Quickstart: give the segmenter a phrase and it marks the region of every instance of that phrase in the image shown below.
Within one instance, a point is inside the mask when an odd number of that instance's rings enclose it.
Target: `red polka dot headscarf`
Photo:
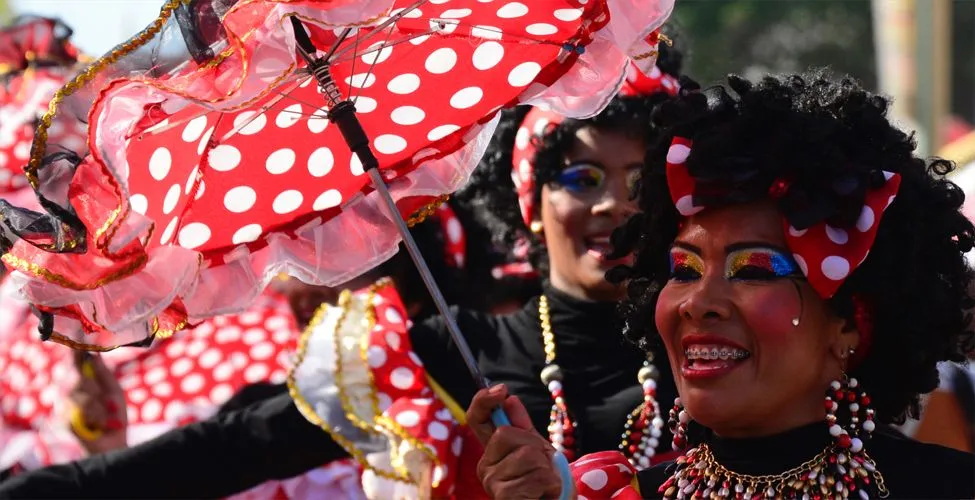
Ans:
[[[535,107],[527,114],[517,132],[512,159],[512,179],[517,190],[520,210],[526,226],[531,226],[534,207],[534,160],[540,141],[566,119],[562,115]],[[626,77],[618,95],[625,97],[647,96],[659,93],[675,96],[678,92],[680,87],[677,79],[654,66],[648,75],[642,72],[632,64],[628,67]]]

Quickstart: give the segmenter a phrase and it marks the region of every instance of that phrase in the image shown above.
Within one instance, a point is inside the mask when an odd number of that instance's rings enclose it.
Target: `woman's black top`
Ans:
[[[866,452],[873,458],[890,494],[888,498],[909,499],[975,499],[975,455],[935,445],[921,443],[908,438],[888,426],[879,426],[865,445]],[[822,452],[831,441],[825,422],[820,422],[772,436],[752,439],[728,439],[715,436],[708,430],[698,427],[696,441],[707,442],[717,462],[729,470],[740,474],[753,475],[775,475],[800,465]],[[668,462],[638,473],[641,495],[646,498],[661,498],[658,488],[673,474],[674,462]],[[870,497],[877,497],[877,492],[872,492]]]
[[[27,473],[0,483],[0,498],[70,497],[74,498],[141,497],[217,498],[246,490],[268,480],[292,477],[347,455],[323,430],[305,420],[282,387],[282,394],[247,407],[177,429],[156,439],[131,448]],[[557,360],[564,374],[564,394],[572,416],[577,420],[576,447],[581,454],[617,449],[626,418],[644,399],[637,375],[646,355],[622,339],[613,303],[596,303],[575,299],[553,289],[546,289],[556,344]],[[545,436],[553,399],[539,377],[545,360],[538,309],[539,298],[534,298],[521,310],[503,317],[463,310],[454,313],[482,371],[492,382],[504,382],[524,402],[538,431]],[[417,324],[409,331],[413,346],[431,376],[466,409],[477,389],[439,316]],[[664,409],[677,393],[669,376],[659,383],[658,396]],[[657,356],[660,373],[670,374],[665,356]]]

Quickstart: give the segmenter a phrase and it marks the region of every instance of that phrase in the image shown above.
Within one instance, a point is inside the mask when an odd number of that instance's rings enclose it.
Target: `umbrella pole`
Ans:
[[[404,244],[436,306],[441,315],[452,338],[479,388],[485,388],[489,385],[481,372],[473,355],[452,313],[427,264],[410,232],[407,224],[400,215],[399,210],[390,194],[378,168],[370,168],[368,172],[376,191],[380,196],[389,213],[390,219],[394,221],[401,236]]]
[[[359,159],[388,211],[390,219],[394,221],[407,249],[440,313],[453,340],[470,372],[479,388],[487,388],[488,383],[481,371],[446,302],[412,236],[406,223],[402,218],[379,170],[379,163],[372,150],[367,136],[356,116],[354,104],[343,98],[334,81],[327,58],[315,58],[316,50],[308,34],[298,17],[291,17],[298,53],[307,61],[309,71],[316,79],[329,106],[328,116],[330,121],[336,124],[350,149]],[[341,39],[345,38],[349,33],[348,29],[342,31]],[[336,44],[329,53],[333,52],[338,45]]]
[[[406,223],[401,216],[378,168],[370,168],[368,171],[373,184],[388,210],[390,218],[394,221],[408,251],[427,288],[447,326],[449,332],[476,382],[480,388],[487,388],[488,382],[479,369],[477,363],[424,259],[412,236]],[[552,465],[560,476],[561,490],[558,500],[569,500],[571,493],[574,489],[574,481],[567,457],[560,451],[556,450],[551,457]],[[503,408],[499,407],[492,411],[491,418],[496,427],[508,426],[512,425]]]

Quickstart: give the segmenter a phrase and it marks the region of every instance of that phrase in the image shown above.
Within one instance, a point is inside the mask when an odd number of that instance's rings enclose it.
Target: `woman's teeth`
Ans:
[[[724,345],[702,345],[700,346],[691,346],[685,350],[685,357],[689,360],[743,360],[751,355],[748,351]]]
[[[585,239],[587,248],[592,251],[605,255],[611,254],[612,246],[608,237],[595,237]]]

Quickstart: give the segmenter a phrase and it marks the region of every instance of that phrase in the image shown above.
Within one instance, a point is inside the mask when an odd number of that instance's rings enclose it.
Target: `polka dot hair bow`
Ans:
[[[786,242],[796,262],[811,285],[822,298],[827,299],[833,296],[845,280],[866,258],[875,239],[882,216],[896,197],[901,180],[900,174],[883,171],[884,182],[881,186],[866,190],[864,203],[855,224],[850,227],[833,227],[824,220],[803,229],[797,229],[783,216],[783,223]],[[665,162],[669,190],[673,201],[679,213],[684,216],[692,216],[707,207],[700,201],[699,187],[685,164],[691,152],[692,140],[681,137],[674,137]],[[780,199],[789,189],[788,181],[778,180],[771,185],[769,196]]]
[[[530,226],[533,215],[534,170],[533,165],[538,146],[541,140],[565,120],[564,116],[535,107],[527,113],[516,134],[515,145],[512,158],[512,177],[518,196],[520,210],[526,226]],[[671,96],[677,95],[680,87],[677,79],[654,66],[647,75],[631,63],[627,70],[626,78],[618,95],[626,97],[647,96],[658,93],[664,93]]]
[[[636,470],[620,452],[614,451],[607,451],[585,455],[571,465],[572,476],[575,481],[578,498],[585,498],[589,500],[607,499],[622,500],[637,500],[642,498],[638,489],[634,484]]]
[[[444,256],[448,265],[457,269],[464,269],[466,261],[466,235],[460,220],[448,203],[442,203],[438,210],[438,219],[440,223],[444,242]]]

